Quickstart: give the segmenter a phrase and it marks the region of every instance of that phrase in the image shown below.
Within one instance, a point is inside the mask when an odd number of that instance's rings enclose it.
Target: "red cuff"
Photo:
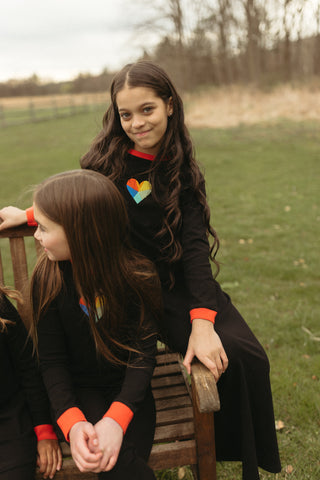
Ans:
[[[68,409],[58,418],[57,423],[62,431],[67,441],[69,441],[69,434],[70,430],[75,423],[83,421],[87,421],[86,418],[83,413],[80,409],[76,407],[73,407]]]
[[[109,417],[116,421],[121,427],[123,430],[124,435],[126,431],[129,425],[129,424],[133,417],[133,413],[131,409],[129,407],[124,404],[120,402],[113,402],[108,410],[103,417],[104,418]]]
[[[53,429],[53,426],[49,424],[42,424],[44,425],[39,425],[33,428],[39,442],[41,440],[52,439],[57,440],[57,436]]]
[[[34,217],[34,213],[33,206],[26,209],[27,223],[30,226],[37,226],[37,222],[36,224]]]
[[[202,319],[207,320],[213,323],[214,325],[217,313],[216,311],[205,308],[196,308],[191,310],[190,311],[190,319],[191,323],[192,323],[194,319]]]

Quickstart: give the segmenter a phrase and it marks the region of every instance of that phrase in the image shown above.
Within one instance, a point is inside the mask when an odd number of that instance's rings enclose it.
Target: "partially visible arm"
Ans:
[[[9,207],[5,207],[0,210],[0,230],[2,230],[13,227],[23,224],[27,222],[27,214],[25,210],[20,209],[16,207],[8,206]]]
[[[37,447],[38,456],[37,463],[44,478],[53,478],[57,470],[60,470],[62,465],[62,456],[57,437],[52,426],[48,400],[36,362],[32,355],[32,345],[20,317],[14,307],[5,297],[3,300],[6,311],[6,317],[14,322],[13,324],[8,324],[8,342],[17,374],[26,397],[32,417],[34,426],[34,430],[38,440]]]
[[[101,457],[101,451],[92,451],[90,444],[98,443],[96,434],[92,424],[87,421],[85,416],[79,407],[75,394],[72,380],[68,366],[68,357],[65,334],[61,324],[60,313],[55,299],[51,304],[40,320],[38,325],[39,353],[41,369],[50,400],[52,406],[55,414],[56,420],[64,435],[67,441],[70,441],[72,455],[79,470],[83,472],[94,471],[98,468]]]
[[[220,287],[213,277],[209,257],[209,244],[206,233],[206,227],[204,223],[202,209],[194,194],[191,190],[184,193],[181,204],[182,222],[181,239],[183,251],[183,262],[185,278],[189,293],[190,303],[190,320],[192,324],[192,329],[184,362],[187,371],[191,374],[191,363],[195,355],[213,374],[217,381],[220,376],[226,369],[228,365],[228,359],[220,339],[214,328],[215,317],[219,309],[219,303],[218,299]]]
[[[150,316],[146,321],[148,328],[142,333],[143,337],[138,344],[139,353],[132,353],[126,371],[121,390],[102,419],[94,426],[99,440],[99,446],[103,453],[100,464],[100,471],[110,471],[116,464],[124,435],[140,403],[144,400],[148,388],[150,384],[155,364],[155,357],[157,349],[157,339],[156,328]]]
[[[157,350],[157,336],[155,324],[150,314],[146,321],[147,328],[137,346],[139,353],[131,353],[121,390],[114,400],[104,417],[112,418],[119,423],[125,433],[128,426],[135,412],[145,397],[148,388],[150,384],[156,362],[155,358]]]

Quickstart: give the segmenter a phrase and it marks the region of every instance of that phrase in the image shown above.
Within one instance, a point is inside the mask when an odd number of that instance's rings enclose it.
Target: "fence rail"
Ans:
[[[51,97],[30,97],[6,99],[0,99],[0,128],[5,128],[11,126],[19,125],[27,123],[39,122],[81,114],[101,109],[106,109],[108,104],[108,96],[103,93],[88,95],[66,95]]]

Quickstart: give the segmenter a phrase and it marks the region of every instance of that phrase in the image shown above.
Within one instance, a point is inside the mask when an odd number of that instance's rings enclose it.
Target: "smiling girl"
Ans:
[[[221,402],[221,410],[215,416],[217,460],[242,460],[244,480],[255,480],[259,478],[258,465],[271,472],[281,471],[275,428],[272,397],[269,376],[269,362],[264,350],[212,273],[210,259],[219,272],[216,256],[219,245],[217,234],[210,224],[210,213],[206,195],[204,177],[195,159],[192,142],[184,121],[183,103],[167,74],[155,64],[143,61],[125,66],[115,77],[111,86],[111,104],[103,117],[103,128],[94,140],[90,149],[81,160],[81,168],[95,170],[110,178],[122,194],[125,201],[130,223],[130,237],[134,247],[155,263],[161,281],[164,312],[161,324],[162,337],[170,348],[183,354],[185,367],[190,373],[192,360],[196,357],[211,370],[217,381]],[[0,212],[6,226],[26,220],[26,213],[11,207]],[[32,220],[32,211],[28,210],[27,216]]]

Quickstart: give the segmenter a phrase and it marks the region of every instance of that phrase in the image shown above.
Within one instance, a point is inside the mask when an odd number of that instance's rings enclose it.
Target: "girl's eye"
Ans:
[[[130,118],[130,114],[126,112],[124,112],[120,114],[120,118],[124,120],[126,120]]]
[[[153,109],[151,106],[146,106],[148,107],[144,107],[143,112],[146,113],[151,113]]]

